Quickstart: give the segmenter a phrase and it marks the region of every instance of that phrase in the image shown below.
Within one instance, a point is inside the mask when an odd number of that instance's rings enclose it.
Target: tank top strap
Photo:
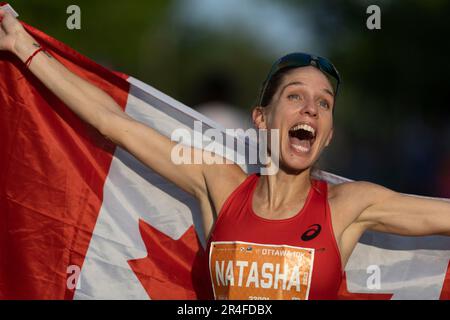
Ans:
[[[248,200],[248,198],[255,187],[259,177],[259,173],[255,173],[250,175],[234,190],[232,192],[225,201],[221,208],[219,213],[219,217],[223,215],[223,213],[229,212],[231,208],[229,207],[237,204],[244,203]]]
[[[324,200],[328,198],[328,185],[326,181],[322,180],[312,179],[312,186],[314,189],[317,196]]]
[[[312,179],[311,182],[312,193],[310,201],[307,204],[307,208],[304,209],[306,214],[303,218],[304,223],[316,224],[318,223],[323,224],[328,224],[328,212],[327,208],[328,204],[328,189],[326,181]]]
[[[317,201],[312,201],[311,211],[315,212],[315,217],[311,214],[310,218],[314,217],[314,221],[310,220],[308,221],[312,224],[320,223],[329,235],[331,241],[330,242],[336,254],[336,259],[341,277],[344,272],[341,261],[340,249],[339,249],[337,240],[335,237],[333,225],[331,212],[328,200],[328,183],[323,180],[313,180],[313,185],[315,192],[314,196]]]

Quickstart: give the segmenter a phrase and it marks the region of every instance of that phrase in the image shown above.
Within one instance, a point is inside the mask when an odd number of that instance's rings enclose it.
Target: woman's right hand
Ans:
[[[0,9],[0,50],[4,50],[14,52],[19,43],[19,39],[28,34],[20,22],[14,17],[10,13]]]

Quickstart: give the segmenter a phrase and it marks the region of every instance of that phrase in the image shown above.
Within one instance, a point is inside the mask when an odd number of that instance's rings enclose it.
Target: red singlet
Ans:
[[[252,196],[260,175],[254,174],[248,177],[226,200],[211,234],[207,249],[209,256],[209,268],[215,299],[336,299],[342,276],[341,258],[332,227],[330,212],[327,197],[327,182],[312,179],[312,185],[303,208],[293,217],[281,220],[266,219],[259,216],[252,210]]]

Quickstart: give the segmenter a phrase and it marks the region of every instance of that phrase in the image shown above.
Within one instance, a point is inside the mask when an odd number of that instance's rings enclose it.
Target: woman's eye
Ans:
[[[324,108],[329,109],[330,105],[329,104],[326,100],[320,100],[319,103],[320,106]]]
[[[288,99],[291,100],[300,100],[300,95],[296,94],[290,94],[289,96],[288,94]]]

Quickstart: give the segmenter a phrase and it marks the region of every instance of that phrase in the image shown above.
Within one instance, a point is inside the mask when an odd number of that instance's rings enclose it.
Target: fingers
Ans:
[[[9,13],[5,11],[0,9],[0,24],[3,25],[4,21],[6,18],[8,14]]]
[[[0,23],[4,17],[5,16],[9,13],[8,12],[4,10],[0,9]]]
[[[3,36],[5,32],[4,33],[3,26],[3,20],[6,13],[5,11],[0,9],[0,35],[2,35]]]
[[[8,24],[13,24],[18,21],[16,17],[8,11],[0,9],[0,23],[3,24],[7,23]]]
[[[0,10],[0,12],[4,12],[2,13],[4,14],[0,13],[0,25],[4,30],[7,33],[12,33],[21,29],[22,26],[19,22],[13,15],[6,11],[2,10]]]

